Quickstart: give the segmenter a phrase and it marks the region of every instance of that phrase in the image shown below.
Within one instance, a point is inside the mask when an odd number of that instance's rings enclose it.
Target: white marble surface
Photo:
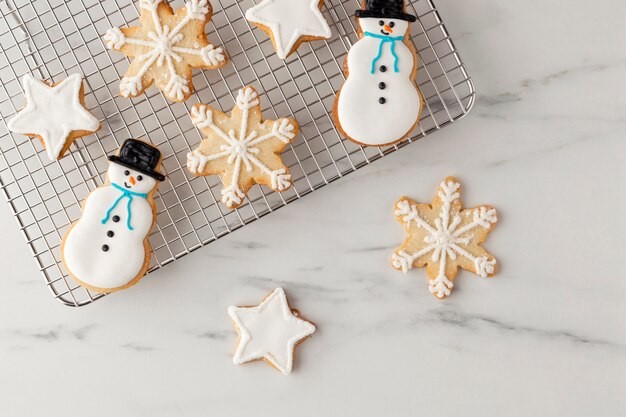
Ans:
[[[89,410],[89,416],[410,416],[626,416],[626,290],[623,255],[626,246],[624,212],[626,100],[625,2],[616,0],[593,3],[584,0],[520,2],[450,0],[437,3],[479,91],[478,103],[468,118],[345,178],[153,274],[134,288],[81,309],[65,308],[50,297],[6,204],[0,204],[0,246],[3,262],[0,301],[0,416],[62,415]],[[440,179],[453,174],[462,181],[466,205],[489,203],[498,208],[501,220],[484,246],[498,258],[501,268],[496,279],[486,281],[461,271],[452,297],[442,302],[429,295],[423,269],[402,275],[388,266],[390,251],[404,236],[390,214],[393,201],[402,194],[428,201]],[[294,373],[287,378],[263,363],[235,367],[230,360],[236,339],[226,312],[228,304],[253,304],[278,285],[285,287],[293,305],[318,324],[319,331],[298,349]]]

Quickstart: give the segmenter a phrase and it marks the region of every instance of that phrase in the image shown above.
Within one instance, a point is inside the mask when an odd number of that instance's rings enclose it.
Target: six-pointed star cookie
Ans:
[[[257,92],[251,87],[247,86],[239,90],[235,105],[230,116],[202,104],[195,104],[191,111],[192,123],[202,131],[206,136],[197,149],[187,155],[187,166],[190,172],[196,175],[220,174],[224,187],[222,191],[222,202],[230,208],[235,208],[241,204],[245,195],[254,183],[264,184],[276,191],[284,191],[291,186],[291,176],[278,154],[293,140],[298,132],[298,125],[294,120],[287,118],[263,121]]]
[[[300,318],[289,306],[283,288],[277,288],[256,307],[244,307],[230,306],[228,312],[239,334],[239,341],[233,361],[236,365],[251,361],[262,359],[279,370],[285,375],[291,373],[293,361],[294,348],[317,329],[313,324]]]
[[[330,38],[332,33],[321,12],[321,8],[324,0],[263,0],[261,3],[247,10],[246,19],[267,33],[271,38],[279,59],[285,59],[299,47],[300,42]]]
[[[23,76],[23,88],[27,103],[25,108],[9,121],[7,126],[10,131],[38,138],[45,149],[50,159],[58,159],[62,157],[74,139],[97,131],[100,126],[99,122],[84,106],[84,94],[82,76],[78,74],[72,74],[60,83],[49,85],[28,75]]]
[[[120,83],[120,94],[125,97],[136,97],[154,82],[159,89],[172,101],[185,101],[191,93],[192,85],[191,81],[192,75],[190,67],[196,68],[215,69],[226,64],[226,57],[222,49],[213,45],[208,42],[204,29],[212,14],[211,4],[206,0],[190,0],[174,14],[172,8],[161,0],[139,0],[139,6],[141,10],[140,21],[141,26],[120,29],[116,27],[109,29],[104,37],[108,48],[118,51],[135,58]]]
[[[405,197],[399,198],[394,207],[397,221],[403,224],[408,236],[399,248],[395,250],[392,256],[392,266],[406,273],[409,269],[426,266],[426,272],[430,279],[429,289],[434,296],[441,299],[449,295],[453,286],[453,281],[459,267],[472,272],[484,278],[493,276],[496,270],[496,260],[480,246],[497,221],[496,209],[486,205],[462,210],[459,191],[461,186],[454,177],[447,177],[440,185],[436,195],[431,204],[418,204]]]

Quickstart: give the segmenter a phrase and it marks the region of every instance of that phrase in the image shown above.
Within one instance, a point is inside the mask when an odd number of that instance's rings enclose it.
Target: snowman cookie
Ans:
[[[206,137],[195,150],[187,154],[187,167],[191,173],[200,176],[219,174],[223,184],[221,201],[229,208],[236,208],[242,203],[248,190],[256,183],[267,185],[275,191],[281,192],[287,190],[291,185],[291,175],[279,155],[290,142],[294,140],[298,132],[298,125],[293,119],[283,118],[276,120],[262,120],[259,96],[254,88],[247,86],[239,90],[235,105],[230,116],[203,104],[195,104],[191,111],[192,122]]]
[[[415,16],[405,13],[403,0],[366,0],[364,9],[356,11],[359,39],[350,49],[344,63],[345,82],[337,93],[333,108],[333,120],[338,130],[348,139],[363,146],[379,146],[390,145],[406,138],[418,123],[422,107],[422,97],[414,81],[416,70],[416,53],[409,39],[409,23],[416,20]]]
[[[185,3],[185,7],[178,9],[175,14],[171,7],[162,0],[139,0],[140,26],[120,29],[116,27],[109,29],[104,37],[108,48],[121,52],[134,59],[120,83],[120,95],[129,98],[138,96],[153,83],[171,100],[178,102],[186,100],[191,95],[192,83],[192,68],[217,69],[226,64],[227,59],[221,47],[216,47],[208,42],[204,29],[212,14],[212,8],[208,0],[190,0]]]
[[[264,0],[260,3],[246,11],[246,19],[269,35],[278,57],[284,60],[299,47],[302,42],[331,38],[332,33],[321,11],[324,0]]]
[[[61,82],[52,84],[38,80],[28,74],[23,77],[23,88],[27,103],[25,108],[7,123],[7,127],[10,131],[37,138],[45,149],[48,156],[51,160],[62,158],[74,139],[93,133],[100,128],[100,122],[85,107],[83,77],[79,74],[72,74]]]
[[[137,282],[145,274],[150,262],[150,248],[147,237],[155,221],[155,205],[153,196],[159,182],[164,180],[164,176],[158,171],[161,161],[161,153],[157,148],[142,141],[130,138],[122,144],[118,154],[109,157],[111,163],[107,172],[107,182],[90,193],[84,203],[81,218],[71,226],[61,242],[61,255],[64,266],[72,279],[82,286],[99,293],[108,293],[129,287]]]

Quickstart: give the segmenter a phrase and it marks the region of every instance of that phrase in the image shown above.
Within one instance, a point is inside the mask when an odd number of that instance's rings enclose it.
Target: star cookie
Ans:
[[[426,272],[430,279],[429,288],[432,294],[440,299],[450,295],[459,266],[484,278],[493,276],[496,271],[496,260],[480,246],[497,221],[496,209],[486,205],[468,209],[461,209],[460,193],[460,183],[453,177],[447,177],[440,185],[436,195],[431,204],[418,204],[405,197],[400,198],[393,207],[397,221],[403,224],[408,236],[399,248],[395,250],[391,258],[392,266],[405,273],[410,269],[426,266]]]
[[[60,83],[50,84],[36,79],[29,75],[23,76],[23,88],[27,103],[24,109],[8,122],[7,127],[10,131],[38,138],[51,160],[60,159],[75,139],[92,133],[100,129],[100,122],[84,106],[84,88],[81,74],[72,74]]]
[[[277,288],[270,294],[257,307],[246,307],[230,306],[228,312],[239,335],[238,345],[233,360],[236,365],[260,359],[265,361],[286,375],[291,374],[295,347],[312,334],[316,329],[315,325],[301,318],[296,310],[292,310],[289,305],[283,288]]]
[[[104,37],[108,48],[124,53],[126,56],[135,58],[126,72],[120,84],[120,95],[129,98],[137,96],[153,83],[172,101],[184,101],[190,96],[192,87],[192,75],[191,68],[217,69],[225,65],[227,58],[221,47],[216,47],[208,42],[204,29],[212,14],[212,9],[208,0],[190,0],[185,3],[185,7],[177,10],[175,14],[170,6],[161,0],[140,0],[140,26],[120,29],[116,27],[109,29]]]
[[[251,87],[247,86],[239,90],[234,108],[229,116],[208,106],[201,104],[193,105],[191,112],[192,123],[206,136],[195,150],[187,155],[187,166],[190,172],[199,176],[219,174],[224,186],[221,200],[228,208],[235,208],[241,204],[246,194],[254,183],[267,185],[275,191],[284,191],[291,186],[291,175],[278,154],[293,140],[298,132],[298,124],[290,118],[263,121],[257,92]]]
[[[285,59],[298,48],[301,42],[331,38],[332,33],[321,12],[324,0],[264,0],[246,11],[246,19],[269,35],[279,58]]]

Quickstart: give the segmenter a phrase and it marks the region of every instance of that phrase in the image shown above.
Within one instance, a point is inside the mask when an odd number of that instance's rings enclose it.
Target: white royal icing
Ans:
[[[86,131],[95,132],[99,127],[99,121],[80,103],[80,91],[83,82],[81,74],[73,74],[52,88],[41,81],[36,79],[29,75],[23,76],[23,88],[27,103],[25,108],[9,121],[7,126],[10,131],[23,134],[35,134],[41,136],[44,142],[46,151],[50,159],[58,159],[59,155],[65,144],[68,137],[72,131]]]
[[[219,153],[204,156],[198,149],[187,154],[187,166],[191,173],[203,173],[207,162],[221,158],[226,158],[228,163],[233,166],[232,182],[222,190],[222,202],[229,207],[237,206],[242,202],[245,195],[238,185],[242,164],[248,172],[252,170],[253,164],[270,177],[272,190],[283,191],[291,186],[291,175],[284,169],[271,170],[262,160],[259,149],[255,146],[272,138],[276,138],[285,143],[289,143],[294,137],[294,127],[288,119],[280,119],[273,122],[272,129],[269,133],[259,136],[258,132],[249,128],[248,124],[250,109],[259,106],[258,92],[248,86],[239,90],[235,105],[242,111],[241,124],[238,132],[230,131],[226,132],[219,126],[213,122],[213,114],[211,108],[205,105],[193,107],[191,113],[192,123],[200,129],[210,128],[224,142]]]
[[[124,76],[120,84],[120,94],[126,97],[136,96],[144,84],[143,77],[155,63],[159,68],[166,64],[169,74],[169,80],[165,88],[165,94],[180,101],[190,92],[190,86],[187,79],[180,72],[180,67],[175,65],[183,60],[182,54],[200,56],[205,64],[211,66],[216,66],[225,61],[225,56],[221,47],[216,47],[210,43],[202,48],[195,42],[192,48],[177,46],[184,38],[183,31],[188,24],[194,20],[204,20],[209,10],[208,0],[192,0],[185,3],[186,15],[173,29],[163,24],[157,12],[158,6],[163,0],[140,0],[139,7],[150,12],[155,30],[147,33],[150,40],[126,37],[119,28],[115,27],[108,30],[104,37],[108,48],[118,50],[126,44],[137,45],[149,48],[148,52],[134,58],[143,63],[138,73],[130,76]]]
[[[313,333],[317,329],[313,324],[295,316],[288,305],[285,293],[282,288],[277,288],[260,304],[255,307],[244,307],[230,306],[228,310],[229,315],[237,327],[240,338],[233,360],[236,365],[258,359],[265,359],[287,376],[292,370],[294,349],[296,344]]]
[[[146,257],[144,242],[153,224],[153,210],[146,198],[136,196],[131,199],[130,207],[132,231],[127,228],[128,216],[127,198],[122,198],[109,215],[103,225],[103,219],[108,210],[120,196],[121,192],[110,184],[95,189],[86,199],[81,217],[65,238],[62,253],[65,265],[71,275],[89,286],[105,290],[110,290],[124,286],[137,277],[143,268]],[[131,186],[127,190],[148,195],[156,186],[158,181],[151,177],[116,163],[112,162],[107,173],[109,181],[126,188],[125,184]],[[108,251],[103,251],[103,245],[108,245]],[[135,180],[134,186],[130,182],[130,176]],[[113,232],[113,237],[108,236],[107,232]],[[119,217],[119,221],[113,221],[115,216]],[[141,175],[141,181],[136,180]]]
[[[246,11],[246,17],[248,21],[262,25],[271,30],[277,54],[280,59],[285,59],[300,38],[306,36],[318,38],[330,38],[332,33],[320,10],[320,0],[265,0]]]
[[[495,269],[496,260],[487,258],[486,256],[476,257],[460,246],[470,243],[472,236],[470,232],[478,227],[489,229],[497,220],[496,209],[481,207],[474,209],[472,213],[472,221],[459,228],[462,219],[459,215],[451,216],[452,203],[459,199],[459,183],[452,181],[444,182],[440,184],[438,196],[443,203],[438,217],[435,221],[434,227],[418,214],[417,207],[404,200],[397,203],[395,210],[396,216],[401,216],[404,223],[408,225],[412,223],[426,231],[428,235],[423,239],[426,244],[421,250],[411,253],[402,250],[392,255],[392,265],[405,273],[413,267],[414,261],[425,254],[432,253],[432,262],[438,262],[438,274],[435,278],[430,280],[429,289],[438,299],[450,295],[453,284],[445,275],[447,259],[456,260],[458,255],[473,262],[476,274],[484,278],[492,274]]]
[[[339,92],[335,115],[344,133],[351,139],[364,145],[379,146],[392,143],[402,138],[410,132],[418,119],[422,105],[421,96],[411,76],[415,70],[416,60],[414,54],[402,40],[394,42],[395,53],[397,57],[398,72],[394,72],[394,58],[391,52],[391,43],[383,43],[380,56],[375,62],[375,71],[371,73],[372,61],[376,56],[380,46],[380,39],[363,35],[350,49],[347,58],[348,77]],[[408,21],[395,19],[361,18],[359,23],[363,31],[380,34],[379,20],[387,23],[394,22],[393,32],[388,36],[405,37],[408,30]],[[380,71],[381,66],[387,67],[385,72]],[[381,96],[385,101],[383,105],[379,101]],[[380,83],[384,83],[384,89],[379,88]]]

